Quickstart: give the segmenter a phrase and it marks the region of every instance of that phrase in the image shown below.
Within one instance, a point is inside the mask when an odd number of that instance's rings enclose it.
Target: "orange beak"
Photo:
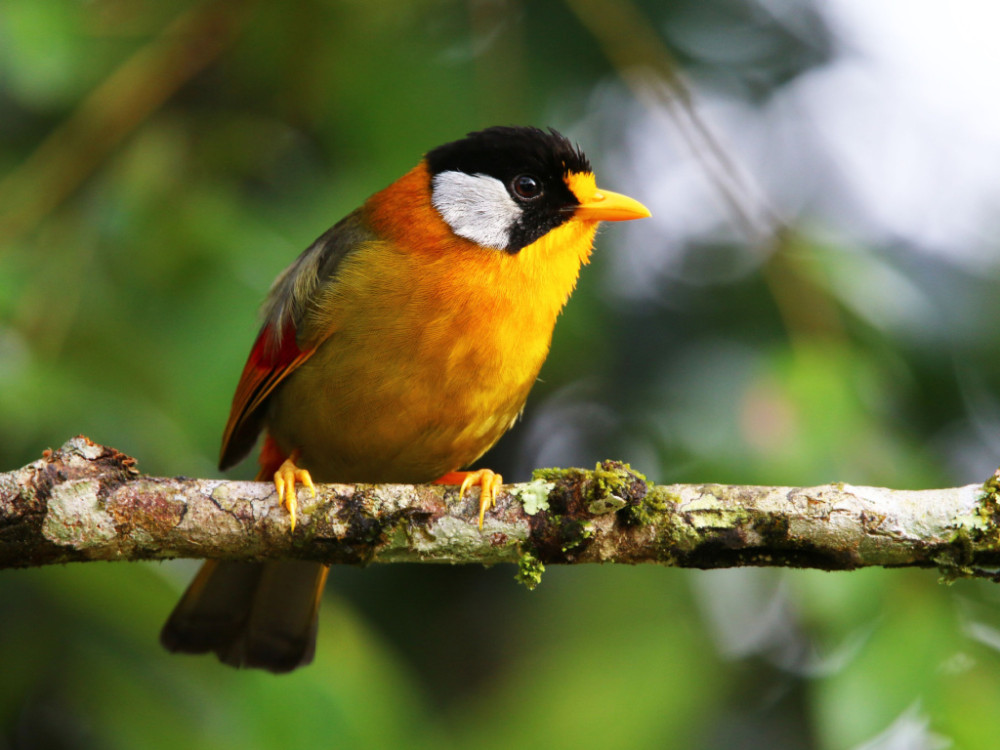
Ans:
[[[651,215],[649,210],[641,203],[627,196],[598,188],[590,197],[575,208],[575,218],[591,221],[621,221],[645,218]]]

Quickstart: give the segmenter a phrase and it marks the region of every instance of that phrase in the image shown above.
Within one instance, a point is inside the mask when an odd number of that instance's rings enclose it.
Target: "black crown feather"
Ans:
[[[561,176],[568,173],[586,173],[592,171],[589,161],[580,149],[554,129],[544,130],[533,127],[497,126],[468,134],[465,138],[440,146],[427,154],[426,159],[432,175],[447,171],[460,171],[470,174],[488,174],[505,182],[520,172]]]

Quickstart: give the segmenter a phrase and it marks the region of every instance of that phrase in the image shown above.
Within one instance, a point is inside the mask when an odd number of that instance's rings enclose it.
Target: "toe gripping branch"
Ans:
[[[291,530],[294,531],[296,523],[297,499],[297,493],[296,482],[300,483],[309,489],[313,498],[317,496],[316,489],[310,474],[307,470],[299,468],[295,463],[298,457],[297,452],[293,452],[291,456],[285,459],[274,474],[274,482],[278,496],[279,504],[287,509],[289,513]]]
[[[480,486],[479,519],[478,526],[482,529],[486,511],[496,506],[497,495],[503,483],[503,477],[489,469],[481,469],[473,471],[465,471],[451,472],[434,481],[435,484],[460,485],[460,498],[464,498],[468,490],[477,485]]]

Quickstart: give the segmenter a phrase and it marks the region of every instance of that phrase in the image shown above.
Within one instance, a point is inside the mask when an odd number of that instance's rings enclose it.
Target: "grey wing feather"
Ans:
[[[270,325],[275,333],[274,345],[278,346],[289,322],[293,324],[295,330],[301,333],[304,319],[317,299],[316,291],[326,282],[334,277],[343,259],[365,242],[376,238],[362,218],[360,208],[336,224],[316,240],[274,280],[262,309],[264,326]]]

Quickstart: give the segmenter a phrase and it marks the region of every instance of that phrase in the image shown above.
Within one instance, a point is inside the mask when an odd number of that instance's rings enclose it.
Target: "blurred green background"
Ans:
[[[211,476],[233,389],[256,331],[255,311],[275,275],[329,225],[411,167],[425,150],[483,126],[516,123],[557,127],[583,145],[603,185],[643,200],[655,218],[606,229],[556,332],[553,350],[522,421],[483,462],[517,482],[535,467],[624,459],[655,481],[811,485],[834,480],[914,489],[982,482],[1000,462],[1000,251],[1000,122],[991,88],[1000,54],[987,38],[997,12],[986,2],[960,2],[942,19],[938,6],[852,0],[674,0],[663,2],[468,0],[238,2],[5,0],[0,5],[0,470],[20,467],[79,432],[133,455],[148,474]],[[1000,733],[1000,588],[978,581],[942,586],[935,571],[690,571],[628,567],[552,568],[534,593],[514,584],[513,571],[414,566],[335,570],[323,609],[316,662],[289,677],[233,671],[207,658],[171,657],[158,647],[157,631],[195,567],[188,563],[116,564],[0,572],[0,748],[541,747],[655,748],[993,748]],[[679,71],[694,92],[697,119],[679,109],[665,82]],[[698,134],[703,123],[714,133],[722,154]],[[790,228],[777,240],[775,214]],[[232,476],[253,475],[249,461]]]

